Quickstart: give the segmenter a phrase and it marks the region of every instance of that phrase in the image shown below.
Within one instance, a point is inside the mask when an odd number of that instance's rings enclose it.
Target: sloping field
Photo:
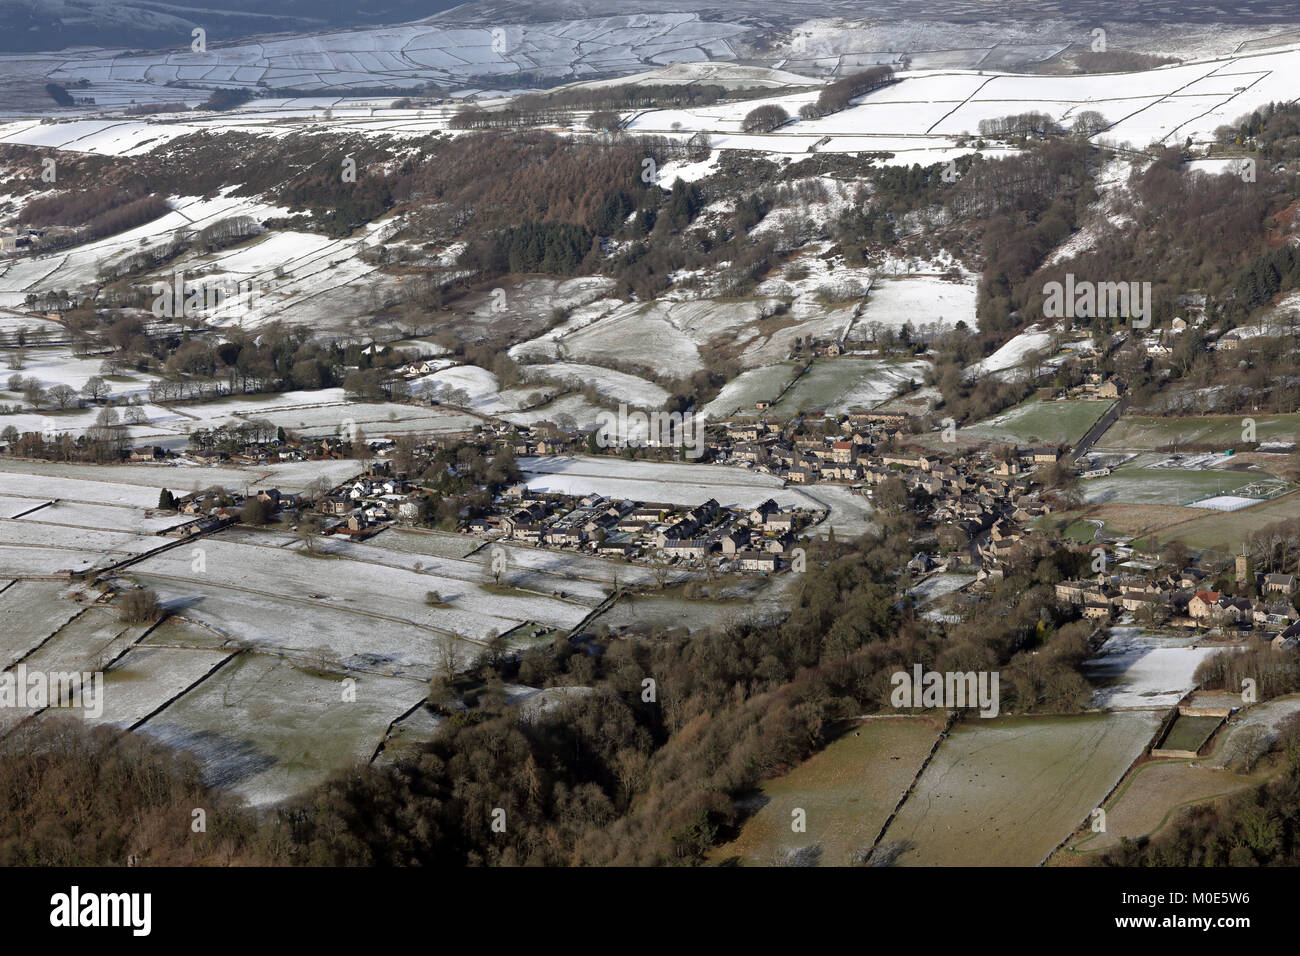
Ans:
[[[51,637],[75,616],[85,610],[84,606],[59,596],[68,589],[66,585],[53,582],[18,581],[0,591],[0,667],[8,668],[27,655],[45,640]]]
[[[588,613],[585,605],[438,575],[343,558],[311,557],[285,549],[232,544],[211,538],[202,542],[206,564],[196,571],[188,548],[153,556],[132,568],[132,574],[156,589],[168,607],[236,638],[259,645],[305,652],[324,645],[332,660],[349,667],[380,667],[386,671],[411,669],[426,677],[438,658],[438,636],[453,634],[481,640],[493,629],[501,633],[528,619],[557,627],[573,627]],[[424,599],[428,591],[438,591],[446,606],[430,607]]]
[[[836,358],[820,359],[794,385],[773,409],[780,415],[792,415],[801,410],[806,412],[823,411],[832,414],[869,409],[920,383],[928,366],[923,360],[909,362],[863,358],[855,356],[841,356]]]
[[[1255,423],[1255,436],[1258,441],[1295,441],[1300,434],[1300,414],[1169,417],[1123,415],[1102,437],[1097,446],[1098,451],[1146,451],[1177,444],[1208,444],[1227,449],[1243,442],[1243,418],[1250,417]]]
[[[1047,402],[1030,401],[994,417],[960,429],[958,433],[959,440],[972,437],[983,440],[1024,444],[1044,443],[1073,445],[1078,442],[1111,406],[1112,402],[1067,400]]]
[[[176,748],[196,754],[208,783],[231,791],[257,806],[282,801],[323,780],[330,772],[353,761],[368,759],[377,747],[389,723],[418,702],[428,690],[423,682],[366,675],[354,675],[351,700],[342,674],[316,673],[271,655],[245,654],[225,666],[142,725],[142,731]],[[181,655],[213,652],[178,651]]]
[[[976,307],[977,289],[973,283],[948,281],[932,275],[883,279],[873,284],[868,300],[854,331],[853,338],[860,338],[864,330],[870,331],[876,323],[886,327],[898,327],[906,320],[916,333],[934,328],[951,329],[960,321],[973,330],[977,326]]]
[[[132,648],[104,674],[103,694],[104,702],[103,712],[98,721],[126,729],[132,727],[180,695],[201,682],[229,657],[232,651],[222,650],[145,646]]]
[[[1082,672],[1096,687],[1092,706],[1104,708],[1124,708],[1139,707],[1168,708],[1174,706],[1195,686],[1194,673],[1201,662],[1223,649],[1210,646],[1197,646],[1197,637],[1175,637],[1147,632],[1131,627],[1114,627],[1097,655],[1083,664]]]
[[[1261,782],[1263,775],[1249,775],[1211,769],[1183,760],[1147,762],[1138,766],[1104,808],[1106,812],[1104,832],[1088,832],[1065,849],[1064,860],[1079,854],[1093,854],[1117,847],[1123,838],[1134,839],[1151,836],[1176,821],[1179,809],[1244,789]]]
[[[534,379],[547,379],[578,386],[591,385],[602,395],[635,408],[658,409],[665,405],[669,397],[667,390],[644,378],[591,365],[572,363],[550,363],[525,367],[524,371],[530,381]]]
[[[789,363],[780,363],[762,368],[745,371],[725,385],[714,399],[704,407],[703,413],[710,420],[723,419],[735,414],[743,414],[747,417],[761,414],[755,410],[755,404],[760,401],[774,401],[795,375],[797,367]]]
[[[977,719],[957,726],[939,749],[882,841],[898,852],[897,862],[904,865],[1036,866],[1099,805],[1147,745],[1160,722],[1154,713],[1125,712],[1067,717]]]
[[[29,669],[54,670],[100,671],[142,637],[148,629],[147,625],[129,625],[121,622],[116,607],[89,607],[59,630],[56,635],[24,659]]]
[[[752,865],[791,864],[845,866],[857,862],[870,847],[935,743],[944,722],[930,717],[904,717],[866,721],[856,725],[789,773],[763,783],[755,795],[741,802],[760,807],[743,825],[737,840],[716,847],[709,858],[716,863],[735,861]],[[804,810],[807,832],[792,832],[792,813],[797,809]]]

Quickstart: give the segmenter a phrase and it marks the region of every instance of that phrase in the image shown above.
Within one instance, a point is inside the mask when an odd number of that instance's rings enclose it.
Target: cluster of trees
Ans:
[[[217,452],[236,453],[251,444],[263,444],[284,436],[284,431],[265,419],[252,419],[234,424],[225,424],[207,428],[194,429],[188,434],[189,446],[203,452]]]
[[[1059,133],[1060,127],[1050,115],[1045,113],[1032,111],[996,118],[981,119],[977,128],[981,136],[1000,139],[1025,137],[1033,135],[1041,138]]]
[[[892,67],[886,65],[874,67],[849,75],[822,88],[815,103],[807,104],[800,109],[801,116],[808,118],[816,118],[840,111],[851,105],[853,99],[871,92],[892,82],[894,74]]]
[[[473,105],[469,105],[458,110],[448,121],[448,128],[459,130],[514,129],[560,120],[563,115],[550,110],[528,109],[512,106],[488,109]]]
[[[598,131],[608,132],[618,130],[622,124],[621,113],[603,110],[590,113],[584,123],[587,128]]]
[[[67,190],[54,195],[34,198],[25,203],[19,217],[24,224],[38,227],[57,226],[76,227],[72,234],[48,237],[46,245],[52,248],[93,240],[124,231],[154,220],[168,213],[170,209],[165,200],[137,185],[126,189],[111,186],[97,187],[85,190]]]
[[[526,222],[575,224],[592,230],[610,198],[622,193],[635,209],[655,207],[662,193],[646,173],[648,159],[659,167],[669,156],[654,144],[623,141],[566,140],[549,133],[530,131],[510,135],[478,134],[463,136],[439,146],[432,161],[413,165],[396,193],[399,199],[418,202],[412,213],[418,229],[442,240],[452,236],[470,240],[487,233]]]
[[[314,340],[308,327],[275,323],[262,327],[255,337],[237,329],[224,329],[221,337],[187,338],[172,346],[162,369],[168,377],[150,383],[150,399],[159,403],[232,394],[285,389],[313,390],[345,384],[344,368],[352,366],[363,372],[373,372],[376,382],[388,381],[387,371],[411,360],[415,353],[390,349],[372,350],[363,343],[335,341],[325,343]],[[132,328],[115,323],[108,331],[108,336],[124,343],[140,342]]]
[[[888,246],[895,244],[896,230],[894,218],[875,203],[848,206],[835,221],[835,234],[851,265],[860,265],[865,261],[862,249],[863,245]]]
[[[73,462],[107,463],[121,460],[129,449],[129,434],[114,426],[116,422],[114,410],[106,407],[101,413],[100,420],[74,439],[70,433],[19,432],[14,426],[6,426],[0,433],[0,440],[6,443],[8,453],[18,457]],[[105,421],[111,412],[114,422]]]
[[[45,90],[59,107],[70,107],[75,105],[75,100],[64,87],[58,84],[52,82],[45,85]]]
[[[1276,162],[1300,156],[1300,105],[1280,102],[1268,104],[1242,117],[1234,124],[1221,127],[1215,132],[1218,144],[1242,146],[1250,144],[1261,154]]]
[[[129,624],[146,624],[156,622],[162,615],[163,611],[157,594],[150,589],[139,588],[125,591],[118,603],[120,621]]]
[[[1111,125],[1108,119],[1098,111],[1086,110],[1076,115],[1071,126],[1071,132],[1077,136],[1087,138],[1103,131]]]
[[[147,193],[140,187],[132,186],[125,189],[113,186],[100,186],[87,189],[69,190],[49,195],[40,196],[27,201],[19,214],[20,221],[33,226],[61,225],[66,226],[81,226],[111,210],[145,197]]]
[[[343,386],[349,398],[364,401],[403,400],[408,396],[409,392],[406,381],[395,377],[384,369],[374,368],[354,369],[347,373],[343,380]]]
[[[1112,72],[1116,73],[1145,71],[1167,64],[1177,62],[1175,59],[1161,55],[1121,50],[1093,51],[1088,50],[1075,55],[1074,64],[1080,71],[1093,73]]]
[[[254,92],[245,88],[220,88],[212,91],[208,97],[198,108],[203,110],[220,111],[226,111],[237,108],[254,98]]]
[[[62,409],[68,408],[84,399],[93,402],[105,401],[111,393],[111,385],[100,376],[90,376],[80,391],[65,383],[56,384],[48,389],[44,388],[40,380],[34,377],[25,378],[17,373],[9,377],[6,384],[9,391],[22,394],[29,405],[34,408],[49,405]]]
[[[1246,266],[1238,275],[1225,299],[1222,314],[1235,324],[1248,319],[1255,310],[1272,303],[1279,294],[1290,291],[1300,285],[1300,257],[1292,245],[1285,244],[1277,248],[1261,254]]]
[[[1246,679],[1253,680],[1260,699],[1267,699],[1300,691],[1300,666],[1294,651],[1276,649],[1267,644],[1248,647],[1245,651],[1220,652],[1201,662],[1194,674],[1198,687],[1209,690],[1223,690],[1233,693],[1241,692]]]
[[[443,496],[467,494],[486,487],[489,496],[520,480],[522,476],[512,450],[507,447],[498,448],[466,441],[442,444],[428,458],[420,459],[414,458],[415,439],[398,439],[392,460],[394,469],[399,473],[414,477],[425,487]]]
[[[1094,199],[1092,175],[1101,158],[1087,143],[1071,140],[1049,140],[1015,156],[995,161],[975,161],[947,194],[947,209],[971,222],[980,237],[983,265],[979,304],[980,329],[1006,335],[1019,325],[1013,315],[1042,314],[1033,305],[1041,303],[1043,278],[1037,273],[1048,254],[1076,229],[1081,211]]]
[[[723,101],[738,101],[771,95],[771,90],[759,87],[729,90],[721,86],[712,84],[687,83],[683,84],[628,84],[591,88],[562,89],[522,96],[514,100],[520,109],[542,112],[587,110],[616,112],[647,109],[691,108],[711,105]]]
[[[250,216],[243,215],[225,218],[217,221],[202,229],[193,237],[193,247],[207,253],[215,252],[257,235],[263,231],[259,223]]]
[[[460,264],[490,276],[503,274],[540,272],[559,275],[575,275],[592,252],[594,236],[584,225],[559,222],[526,222],[482,237],[462,253]]]
[[[314,225],[329,235],[339,237],[349,235],[352,231],[389,211],[394,206],[392,175],[381,165],[366,162],[364,157],[340,155],[338,164],[314,164],[315,172],[301,175],[283,186],[280,197],[291,209],[306,209],[312,213]],[[343,163],[350,159],[355,163],[355,181],[343,179]]]
[[[148,865],[221,865],[287,862],[270,841],[259,841],[256,820],[229,797],[206,788],[196,761],[135,734],[123,735],[108,727],[91,728],[85,720],[56,717],[23,725],[6,738],[0,750],[0,818],[0,866],[121,866],[133,862]],[[206,809],[205,830],[195,832],[192,828],[194,807]]]
[[[764,133],[771,132],[788,122],[790,117],[787,111],[782,107],[776,104],[765,104],[749,112],[744,118],[741,125],[743,131],[747,133]]]

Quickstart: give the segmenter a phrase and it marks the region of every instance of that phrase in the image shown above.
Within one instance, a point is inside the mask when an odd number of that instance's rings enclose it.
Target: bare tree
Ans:
[[[322,531],[322,525],[319,519],[314,516],[305,516],[300,520],[297,530],[298,537],[304,544],[308,553],[315,554],[317,551]]]
[[[56,404],[59,409],[66,409],[77,399],[77,391],[70,386],[62,383],[51,388],[49,392],[50,399]]]
[[[101,401],[107,398],[111,392],[111,385],[101,377],[96,375],[90,377],[82,388],[82,392],[85,396],[93,401]]]

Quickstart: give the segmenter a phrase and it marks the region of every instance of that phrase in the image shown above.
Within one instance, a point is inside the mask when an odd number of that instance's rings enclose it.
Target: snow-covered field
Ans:
[[[349,675],[350,684],[344,682],[344,675],[322,675],[294,662],[267,655],[243,654],[148,720],[140,731],[197,757],[207,783],[230,791],[256,806],[277,803],[310,788],[337,769],[371,758],[389,724],[415,705],[428,692],[425,683],[370,674]],[[186,650],[174,654],[213,654]]]
[[[302,649],[327,637],[338,661],[351,664],[379,654],[392,666],[422,670],[430,665],[430,647],[437,633],[453,633],[481,640],[492,628],[502,632],[528,619],[556,627],[573,627],[588,611],[583,604],[522,592],[496,593],[487,587],[492,578],[486,563],[458,564],[457,576],[448,575],[445,563],[426,558],[427,570],[414,571],[417,556],[397,552],[388,565],[365,559],[376,556],[360,545],[344,548],[347,557],[310,557],[289,548],[227,542],[219,536],[203,540],[204,569],[195,571],[188,548],[154,554],[130,570],[156,581],[160,591],[181,600],[191,614],[256,643]],[[425,603],[426,592],[437,590],[448,607],[433,607]],[[327,632],[292,622],[310,617],[315,622],[329,620]],[[184,600],[193,588],[205,598],[195,603]],[[262,609],[275,608],[268,617]]]
[[[88,477],[60,477],[56,473],[32,474],[15,469],[0,471],[0,494],[16,497],[30,498],[32,508],[44,501],[58,500],[97,505],[105,504],[139,508],[152,508],[158,503],[159,487],[124,483],[120,484]]]
[[[977,286],[971,282],[957,283],[931,276],[918,276],[907,278],[885,278],[874,283],[858,324],[858,328],[871,327],[878,323],[883,327],[897,328],[906,322],[915,330],[932,327],[948,329],[963,321],[970,330],[977,328],[976,313]]]
[[[703,413],[710,420],[722,419],[739,412],[754,412],[756,403],[760,401],[773,402],[794,376],[796,369],[793,364],[780,364],[747,371],[728,382],[713,400],[704,406]]]
[[[26,514],[19,521],[44,524],[66,525],[70,527],[111,531],[127,531],[144,535],[151,535],[191,520],[190,516],[163,512],[156,512],[136,507],[120,507],[65,501],[56,501],[35,510],[37,502],[27,500]]]
[[[1194,647],[1196,639],[1152,634],[1135,627],[1114,627],[1097,656],[1082,665],[1084,675],[1097,685],[1093,702],[1094,706],[1106,708],[1170,708],[1195,686],[1194,673],[1199,663],[1223,649],[1208,646]]]
[[[166,97],[156,91],[183,79],[208,88],[261,86],[318,90],[374,85],[413,86],[430,81],[440,86],[455,86],[495,76],[499,89],[514,89],[516,73],[593,76],[635,72],[672,63],[734,58],[728,39],[747,32],[744,27],[720,21],[707,21],[692,13],[660,13],[475,27],[428,22],[272,38],[215,46],[203,52],[190,51],[188,34],[176,52],[139,53],[117,50],[80,50],[73,53],[0,56],[0,74],[14,71],[61,82],[86,78],[100,103],[110,103],[109,90],[117,90],[117,102],[175,100],[185,96],[185,91],[172,88]],[[263,101],[262,110],[275,111],[352,107],[368,117],[367,100],[348,103],[327,95],[317,98]],[[126,148],[143,133],[130,137],[120,134],[101,146]]]
[[[834,358],[819,359],[794,385],[774,408],[782,414],[792,414],[800,410],[811,411],[818,410],[834,415],[872,408],[884,401],[908,390],[911,385],[920,383],[929,365],[924,360],[907,361],[885,360],[846,355]]]
[[[1066,126],[1081,111],[1099,111],[1110,123],[1096,138],[1141,147],[1156,141],[1208,140],[1219,126],[1269,102],[1291,100],[1288,77],[1300,66],[1300,49],[1290,48],[1240,53],[1134,73],[1045,76],[962,70],[916,70],[903,74],[899,82],[861,98],[854,107],[817,120],[795,119],[771,134],[740,134],[744,114],[761,103],[777,103],[793,117],[816,93],[790,93],[739,105],[653,111],[638,115],[631,123],[632,130],[685,136],[708,131],[715,147],[803,153],[815,144],[818,151],[862,152],[874,149],[953,150],[959,137],[978,133],[980,121],[1031,110],[1047,113]]]
[[[1015,375],[1031,353],[1045,354],[1051,351],[1051,346],[1054,338],[1051,332],[1032,326],[1011,339],[989,356],[967,368],[966,373],[973,377]]]
[[[1048,113],[1066,126],[1082,111],[1099,111],[1110,124],[1096,138],[1141,147],[1155,141],[1208,140],[1216,128],[1267,103],[1291,99],[1289,79],[1300,67],[1300,49],[1293,45],[1240,51],[1134,73],[1047,75],[937,68],[902,71],[897,83],[867,95],[847,110],[817,119],[796,119],[770,134],[742,134],[743,117],[760,103],[776,103],[797,118],[798,107],[815,98],[819,79],[766,70],[752,82],[774,88],[772,98],[695,108],[643,111],[630,118],[632,131],[684,139],[698,132],[708,133],[715,148],[792,155],[810,151],[896,153],[891,162],[931,164],[975,150],[958,140],[978,133],[980,121],[1032,110]],[[629,73],[650,64],[674,64],[681,81],[713,71],[737,72],[747,69],[703,61],[732,59],[731,40],[746,28],[682,13],[506,27],[496,42],[490,28],[449,29],[425,23],[234,45],[209,52],[123,55],[118,51],[81,51],[73,56],[25,56],[24,71],[57,80],[73,76],[98,84],[141,85],[142,99],[151,98],[170,78],[200,79],[204,85],[336,86],[406,77],[447,82],[496,74],[507,87],[511,74],[556,68],[564,72]],[[86,119],[44,124],[22,119],[0,128],[0,141],[131,156],[197,130],[238,128],[275,137],[310,125],[344,127],[369,135],[404,137],[446,130],[448,108],[391,109],[392,98],[322,98],[255,100],[229,113],[172,115],[155,121]],[[673,178],[691,178],[705,171],[676,166],[666,172]],[[659,72],[652,82],[672,82]],[[987,144],[994,155],[1005,147]]]
[[[56,498],[62,501],[149,509],[156,506],[161,488],[183,493],[217,486],[240,490],[247,488],[254,491],[272,487],[291,492],[305,492],[321,477],[334,486],[361,473],[365,467],[365,462],[351,459],[339,459],[278,464],[234,466],[201,465],[181,460],[168,464],[85,465],[68,463],[13,460],[5,461],[0,472],[0,499],[8,506],[11,500],[16,505],[9,514],[15,514]],[[28,501],[27,508],[16,507],[18,501]]]
[[[0,258],[0,305],[12,308],[22,308],[27,293],[56,289],[76,289],[99,282],[100,269],[139,251],[165,245],[176,229],[200,230],[221,220],[239,216],[249,216],[257,220],[287,214],[286,210],[246,198],[223,196],[204,198],[181,196],[168,199],[173,211],[153,221],[126,231],[67,249],[30,256]],[[172,279],[170,273],[159,279]],[[273,264],[266,267],[268,274],[273,268]],[[4,128],[0,126],[0,140]]]
[[[589,385],[602,395],[635,408],[650,409],[661,409],[670,397],[666,389],[644,378],[592,365],[559,362],[527,366],[523,369],[528,378],[549,379],[580,388]]]
[[[84,606],[63,597],[68,585],[53,582],[33,581],[4,582],[0,590],[0,667],[7,669],[57,632],[73,618],[84,610]]]

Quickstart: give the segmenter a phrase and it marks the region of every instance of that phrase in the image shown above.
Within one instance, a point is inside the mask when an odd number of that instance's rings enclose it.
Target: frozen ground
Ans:
[[[877,323],[885,327],[899,327],[906,320],[914,330],[935,328],[947,330],[961,322],[972,331],[977,327],[976,312],[977,287],[971,282],[955,282],[931,276],[878,279],[872,286],[866,305],[858,322],[858,327],[872,327]]]
[[[1223,649],[1210,646],[1197,646],[1195,637],[1176,637],[1150,633],[1134,627],[1113,627],[1097,656],[1084,663],[1082,673],[1097,686],[1093,701],[1094,706],[1111,709],[1126,708],[1168,708],[1173,706],[1195,686],[1193,674],[1202,661]]]
[[[1031,327],[1015,336],[990,355],[967,368],[966,373],[973,377],[1015,377],[1023,374],[1021,368],[1029,357],[1035,353],[1046,356],[1051,350],[1051,346],[1054,338],[1051,332],[1035,327]]]
[[[283,801],[322,781],[332,771],[372,757],[390,723],[415,705],[428,691],[424,682],[369,675],[330,674],[272,656],[245,653],[144,723],[141,732],[197,757],[207,783],[231,791],[256,807]]]

